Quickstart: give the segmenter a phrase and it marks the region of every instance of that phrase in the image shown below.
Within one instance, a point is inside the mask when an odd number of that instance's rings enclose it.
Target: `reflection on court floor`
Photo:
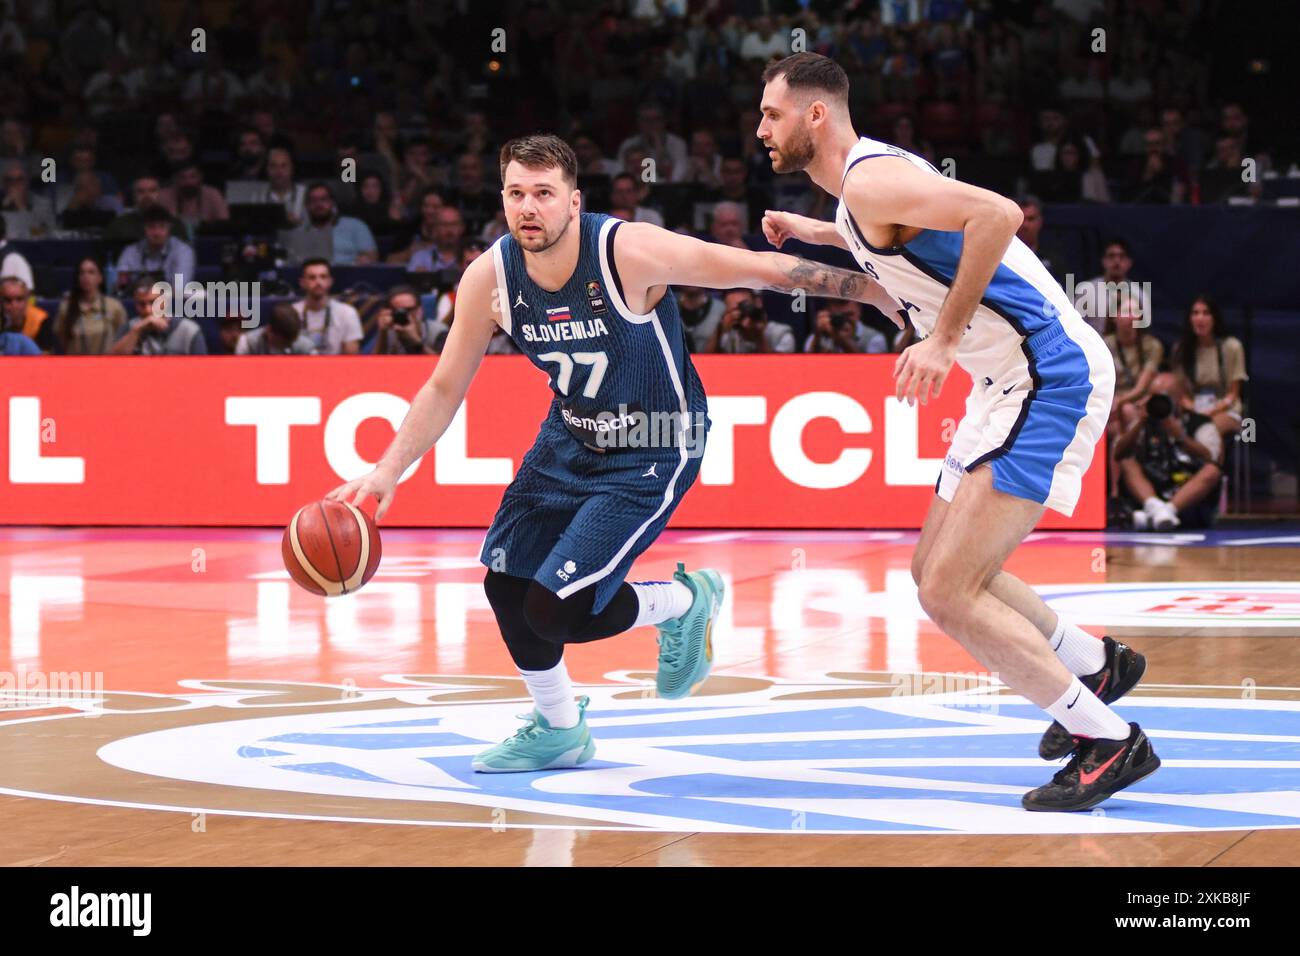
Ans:
[[[896,532],[668,532],[633,576],[664,577],[679,561],[721,570],[730,597],[715,633],[716,670],[700,696],[670,704],[652,697],[653,628],[569,650],[569,669],[588,695],[597,758],[581,771],[479,776],[468,769],[471,755],[513,730],[527,705],[481,589],[480,532],[387,531],[380,574],[358,594],[321,600],[294,587],[279,564],[278,533],[204,530],[54,531],[9,530],[0,542],[0,776],[0,792],[24,797],[35,815],[46,798],[108,807],[500,829],[566,827],[648,832],[907,834],[1122,834],[1300,827],[1300,692],[1291,667],[1300,620],[1294,535],[1157,535],[1120,543],[1095,534],[1037,534],[1008,565],[1080,625],[1123,636],[1149,655],[1148,680],[1118,709],[1147,728],[1165,763],[1160,772],[1089,814],[1029,814],[1020,809],[1019,796],[1055,771],[1034,754],[1046,716],[1009,692],[923,616],[908,569],[915,535]]]

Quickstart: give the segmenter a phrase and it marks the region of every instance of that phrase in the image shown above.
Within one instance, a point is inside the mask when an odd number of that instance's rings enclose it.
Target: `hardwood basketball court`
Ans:
[[[908,570],[914,532],[667,532],[636,567],[634,578],[666,577],[679,561],[718,568],[727,580],[727,608],[715,634],[716,668],[700,695],[670,704],[653,699],[654,628],[570,649],[566,655],[575,682],[589,695],[597,758],[583,770],[521,775],[473,775],[469,755],[514,730],[526,699],[481,590],[480,531],[384,531],[384,558],[376,578],[357,594],[323,600],[297,588],[282,569],[278,532],[200,529],[30,529],[6,529],[0,542],[0,809],[7,821],[0,856],[3,865],[274,864],[641,865],[1280,865],[1300,857],[1300,680],[1294,665],[1300,610],[1300,538],[1280,530],[1173,534],[1039,533],[1008,564],[1089,631],[1122,637],[1148,655],[1147,678],[1117,709],[1145,726],[1165,764],[1157,774],[1088,814],[1027,814],[1018,796],[1055,772],[1033,752],[1046,717],[1002,689],[920,613]]]

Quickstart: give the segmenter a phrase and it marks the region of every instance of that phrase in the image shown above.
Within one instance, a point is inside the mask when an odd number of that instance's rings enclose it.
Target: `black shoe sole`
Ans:
[[[1074,812],[1088,810],[1151,775],[1162,765],[1159,757],[1153,752],[1147,762],[1137,767],[1126,777],[1115,783],[1110,789],[1094,791],[1082,799],[1069,803],[1060,803],[1049,805],[1028,803],[1022,799],[1023,809],[1036,812]]]
[[[1074,747],[1073,738],[1063,726],[1054,721],[1040,739],[1038,751],[1040,758],[1050,761],[1058,759],[1070,753]],[[1145,673],[1147,663],[1144,655],[1134,652],[1136,659],[1124,681],[1116,685],[1114,691],[1102,700],[1108,705],[1128,694],[1140,681]]]

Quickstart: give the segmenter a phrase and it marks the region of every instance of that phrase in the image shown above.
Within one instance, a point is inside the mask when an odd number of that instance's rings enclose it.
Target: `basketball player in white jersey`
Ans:
[[[1006,559],[1040,520],[1046,506],[1070,516],[1110,408],[1114,386],[1113,362],[1105,346],[1029,248],[1015,238],[1023,216],[1017,204],[992,192],[948,178],[914,153],[855,134],[848,111],[848,77],[836,63],[818,54],[798,53],[767,67],[757,135],[768,148],[775,173],[805,171],[819,187],[840,199],[834,224],[782,212],[768,212],[762,225],[769,240],[779,248],[788,238],[850,250],[861,268],[904,305],[920,339],[900,355],[895,368],[897,396],[913,404],[939,394],[954,361],[970,374],[974,386],[943,466],[911,565],[922,605],[932,620],[1009,686],[1055,718],[1038,749],[1047,760],[1073,753],[1070,761],[1049,783],[1024,795],[1021,805],[1030,810],[1084,810],[1152,773],[1160,763],[1142,729],[1118,716],[1108,705],[1136,685],[1146,667],[1144,657],[1108,637],[1101,641],[1059,618],[1027,585],[1001,569]]]

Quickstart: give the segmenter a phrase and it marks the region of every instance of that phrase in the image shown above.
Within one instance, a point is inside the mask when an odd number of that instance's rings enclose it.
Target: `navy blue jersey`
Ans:
[[[706,395],[689,355],[674,292],[670,287],[653,310],[643,315],[634,313],[625,302],[613,251],[615,233],[623,221],[601,214],[580,214],[580,252],[576,268],[564,286],[554,293],[543,289],[527,275],[523,251],[511,235],[504,235],[490,250],[495,266],[503,327],[521,351],[548,376],[555,399],[551,414],[580,442],[599,449],[641,447],[649,428],[662,437],[669,433],[668,421],[680,422],[674,428],[705,429]],[[648,446],[662,448],[665,442],[656,439]]]

